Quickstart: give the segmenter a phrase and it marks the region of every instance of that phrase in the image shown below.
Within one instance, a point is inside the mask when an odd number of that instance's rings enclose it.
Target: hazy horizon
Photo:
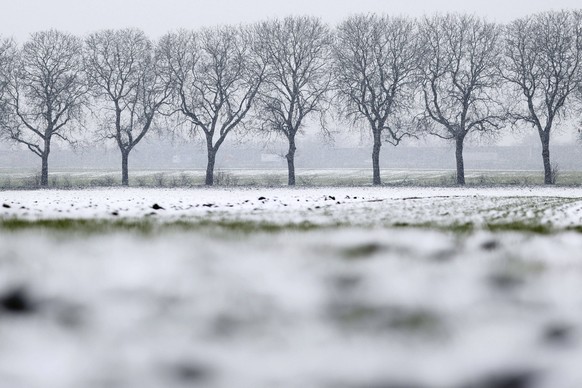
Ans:
[[[291,15],[310,15],[317,16],[330,23],[336,23],[351,14],[373,12],[416,17],[433,13],[462,12],[480,15],[502,23],[536,12],[551,10],[580,8],[579,2],[572,0],[556,0],[549,3],[543,0],[534,0],[526,2],[495,0],[485,1],[481,0],[468,2],[457,0],[425,0],[404,2],[393,0],[361,0],[356,2],[349,0],[298,0],[291,2],[280,2],[265,0],[216,0],[211,2],[199,0],[168,0],[164,1],[144,0],[54,0],[50,2],[42,0],[21,0],[4,3],[0,15],[0,35],[13,37],[19,40],[24,39],[32,32],[53,28],[81,35],[99,29],[133,27],[142,29],[150,36],[157,37],[170,30],[227,24],[250,23],[269,18]]]

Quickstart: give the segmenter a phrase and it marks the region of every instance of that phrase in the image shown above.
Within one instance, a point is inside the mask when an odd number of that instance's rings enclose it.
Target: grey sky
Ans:
[[[0,0],[0,35],[14,37],[19,40],[26,39],[29,33],[50,28],[55,28],[79,34],[105,28],[136,27],[141,28],[154,38],[170,30],[181,28],[193,28],[223,24],[252,22],[275,16],[285,16],[291,14],[303,14],[319,16],[329,22],[334,23],[353,13],[372,12],[418,16],[428,13],[457,11],[473,13],[486,16],[496,21],[507,21],[526,14],[549,9],[582,8],[579,0],[381,0],[183,0]]]

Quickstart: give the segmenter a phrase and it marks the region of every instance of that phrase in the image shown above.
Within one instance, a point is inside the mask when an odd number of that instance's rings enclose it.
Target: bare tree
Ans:
[[[441,138],[455,142],[456,154],[457,185],[465,185],[465,171],[463,155],[464,141],[471,132],[488,132],[500,129],[506,117],[500,93],[502,80],[498,71],[498,63],[501,57],[500,42],[500,30],[499,26],[476,17],[464,15],[445,15],[425,19],[422,24],[420,37],[423,45],[423,57],[420,62],[422,93],[424,112],[420,122],[429,133]]]
[[[288,185],[295,186],[295,168],[296,136],[303,126],[307,117],[314,113],[321,113],[332,78],[329,65],[331,52],[332,36],[330,30],[320,19],[309,17],[288,17],[283,20],[277,20],[261,23],[257,28],[258,36],[262,38],[260,44],[261,50],[267,64],[268,73],[258,100],[258,112],[262,119],[264,128],[284,136],[288,142],[288,152],[286,156],[288,167]]]
[[[129,186],[129,172],[128,163],[130,153],[150,130],[157,112],[170,96],[170,84],[159,74],[153,44],[142,31],[134,29],[106,30],[94,33],[88,36],[85,42],[85,67],[93,96],[104,105],[97,111],[102,121],[102,137],[115,141],[121,153],[122,165],[122,185]]]
[[[41,158],[42,163],[40,183],[42,187],[48,185],[48,161],[51,150],[51,143],[55,137],[71,143],[70,134],[76,124],[80,125],[86,98],[87,88],[82,69],[82,43],[80,39],[72,35],[54,30],[34,33],[18,52],[14,67],[9,76],[8,89],[8,104],[15,114],[15,124],[3,128],[11,139],[27,146],[29,150]]]
[[[12,125],[13,113],[14,113],[9,103],[9,89],[10,73],[13,72],[16,49],[13,41],[9,39],[0,39],[0,138],[7,133],[5,128]]]
[[[380,185],[380,152],[383,140],[397,146],[407,133],[399,124],[399,115],[411,107],[413,100],[413,92],[419,55],[416,22],[402,18],[380,17],[373,15],[352,16],[337,27],[337,35],[334,47],[334,75],[339,107],[343,114],[355,123],[362,122],[370,128],[374,141],[372,157],[373,165],[373,185]]]
[[[207,153],[206,185],[211,186],[214,182],[214,169],[217,152],[229,134],[238,128],[244,127],[246,117],[251,108],[265,75],[265,64],[256,53],[256,36],[248,28],[220,27],[195,32],[181,31],[177,33],[171,33],[162,38],[158,49],[164,58],[165,73],[174,81],[174,113],[182,113],[194,131],[201,130],[206,141]]]
[[[577,86],[575,89],[574,94],[576,105],[576,110],[578,114],[577,127],[578,125],[578,140],[582,142],[582,65],[580,65],[578,69],[578,78]],[[582,28],[575,28],[576,40],[581,51],[582,49]],[[574,22],[579,25],[582,23],[582,10],[573,11]]]
[[[542,13],[516,20],[508,25],[505,32],[505,59],[503,65],[503,76],[513,86],[514,98],[522,106],[513,108],[511,117],[517,122],[524,122],[537,129],[541,142],[545,184],[554,184],[549,148],[551,133],[555,124],[566,115],[570,107],[569,101],[574,92],[581,84],[580,74],[582,63],[582,19],[579,12],[560,11]]]

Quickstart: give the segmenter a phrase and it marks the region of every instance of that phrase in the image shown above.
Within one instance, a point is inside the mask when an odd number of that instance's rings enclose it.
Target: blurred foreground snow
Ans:
[[[122,387],[373,388],[488,388],[515,387],[576,388],[582,384],[582,236],[577,233],[563,231],[548,235],[479,231],[461,234],[414,228],[392,228],[393,223],[446,225],[456,222],[487,223],[500,218],[565,226],[580,226],[578,191],[571,189],[510,189],[506,190],[440,189],[360,189],[258,190],[151,190],[2,192],[2,218],[140,218],[148,215],[159,220],[244,220],[345,226],[304,231],[240,233],[225,230],[165,231],[144,235],[126,232],[89,235],[34,230],[0,233],[0,387],[25,388]],[[154,202],[165,209],[152,210]]]

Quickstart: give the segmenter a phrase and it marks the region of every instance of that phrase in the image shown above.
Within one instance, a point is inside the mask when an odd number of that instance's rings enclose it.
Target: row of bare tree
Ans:
[[[48,185],[48,162],[52,141],[57,138],[70,142],[75,131],[97,125],[94,132],[117,143],[122,158],[122,184],[129,185],[129,154],[159,120],[203,135],[206,141],[208,160],[205,184],[212,185],[216,155],[229,134],[240,129],[271,131],[288,139],[288,184],[295,185],[296,138],[309,119],[319,118],[324,131],[326,114],[335,112],[352,124],[369,129],[373,138],[373,184],[380,185],[380,151],[383,143],[399,144],[405,137],[428,133],[456,143],[457,184],[464,184],[463,144],[471,133],[492,132],[524,122],[537,130],[541,141],[546,184],[553,183],[549,151],[550,135],[555,125],[582,105],[582,11],[561,11],[532,15],[501,26],[478,17],[456,14],[415,19],[372,15],[352,16],[333,29],[314,17],[291,17],[238,27],[221,27],[168,33],[155,43],[137,29],[103,30],[82,38],[54,30],[35,33],[21,46],[10,40],[0,41],[0,133],[10,140],[23,144],[42,159],[41,185]]]

